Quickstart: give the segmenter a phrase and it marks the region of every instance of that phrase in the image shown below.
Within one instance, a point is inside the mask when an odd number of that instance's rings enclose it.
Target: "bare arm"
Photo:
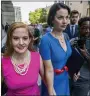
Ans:
[[[45,60],[43,61],[45,68],[45,78],[47,86],[47,88],[50,96],[51,95],[55,95],[57,94],[53,91],[55,91],[53,87],[53,83],[54,75],[53,67],[51,61],[52,60]]]
[[[51,59],[51,52],[50,45],[47,39],[48,38],[42,38],[41,41],[39,49],[39,51],[43,59],[44,70],[46,70],[44,72],[46,73],[44,73],[46,85],[49,95],[55,95],[55,92],[53,87],[53,83],[54,79],[53,81],[54,77],[54,72],[51,60],[50,57]],[[43,46],[44,45],[46,46]]]
[[[46,64],[46,68],[43,67],[45,66],[45,63],[49,63],[45,59],[44,64],[41,57],[40,57],[40,75],[44,83],[45,83],[45,85],[47,86],[49,93],[51,96],[52,94],[55,95],[54,88],[53,88],[53,67],[52,66],[47,66],[48,64]],[[50,62],[50,61],[49,61]],[[51,65],[51,64],[50,65]],[[46,70],[45,69],[46,69]],[[52,92],[53,91],[53,92]]]
[[[40,75],[43,81],[44,80],[45,82],[44,73],[44,67],[43,62],[41,56],[40,57]]]

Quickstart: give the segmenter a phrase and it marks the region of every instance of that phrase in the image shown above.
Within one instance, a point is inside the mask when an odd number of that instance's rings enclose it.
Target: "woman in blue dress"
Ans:
[[[69,19],[70,10],[69,7],[64,4],[60,3],[55,3],[55,5],[54,3],[50,9],[48,16],[48,18],[47,22],[49,26],[53,27],[53,28],[52,32],[45,34],[42,38],[40,44],[40,51],[39,49],[42,58],[43,60],[45,70],[45,74],[46,86],[42,81],[41,90],[41,96],[55,95],[58,96],[68,96],[70,95],[69,90],[69,86],[68,73],[68,69],[66,65],[67,60],[70,56],[72,51],[71,52],[71,47],[69,41],[66,37],[66,34],[62,32],[65,30],[65,29],[68,23]]]

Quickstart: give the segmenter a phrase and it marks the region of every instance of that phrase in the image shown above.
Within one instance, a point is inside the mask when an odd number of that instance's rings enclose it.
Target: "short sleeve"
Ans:
[[[50,60],[51,58],[50,48],[50,44],[48,38],[43,38],[43,36],[40,43],[39,50],[40,54],[43,60]]]

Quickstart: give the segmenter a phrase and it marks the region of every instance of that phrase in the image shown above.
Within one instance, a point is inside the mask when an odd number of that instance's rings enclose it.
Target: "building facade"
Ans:
[[[6,21],[8,24],[14,23],[12,22],[15,22],[15,14],[13,5],[11,1],[1,1],[1,23],[4,25],[6,25]]]
[[[21,20],[21,7],[14,6],[15,16],[15,22],[21,22],[22,18]]]
[[[72,10],[78,10],[80,14],[80,17],[86,16],[90,16],[90,5],[89,1],[75,1],[71,0],[73,1],[65,1],[65,4],[69,6],[71,9]]]
[[[78,10],[80,14],[81,17],[86,16],[90,16],[90,0],[85,1],[81,0],[76,0],[78,1],[74,0],[55,0],[54,3],[59,3],[57,2],[63,3],[67,5],[72,9],[70,10]]]

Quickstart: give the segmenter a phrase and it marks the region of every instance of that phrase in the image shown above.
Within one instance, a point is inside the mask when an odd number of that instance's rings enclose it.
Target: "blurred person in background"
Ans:
[[[68,24],[65,30],[65,31],[68,35],[70,40],[71,40],[71,44],[75,39],[76,37],[77,39],[78,35],[78,24],[79,16],[79,12],[76,10],[72,10],[70,14],[70,24]]]
[[[6,21],[5,29],[6,33],[7,33],[9,26],[9,25]]]
[[[3,24],[2,23],[1,30],[1,53],[4,53],[6,48],[6,45],[7,33],[5,30],[5,28]]]
[[[71,94],[72,92],[72,96],[87,96],[88,93],[89,95],[90,87],[90,17],[82,17],[84,18],[80,18],[78,22],[79,30],[79,39],[76,44],[76,46],[73,46],[80,49],[80,53],[78,53],[82,55],[80,56],[83,56],[84,60],[84,62],[79,72],[77,73],[79,74],[74,74],[73,78],[73,82],[71,83],[73,83],[72,88],[73,88]],[[79,62],[78,60],[77,62]],[[73,61],[74,63],[74,60]]]
[[[45,29],[45,34],[49,32],[52,32],[52,28],[51,27],[47,25]]]
[[[40,37],[41,33],[39,29],[37,28],[34,29],[34,35],[33,33],[34,39],[33,38],[34,42],[34,47],[36,51],[39,51],[39,45],[41,37],[40,39]]]

